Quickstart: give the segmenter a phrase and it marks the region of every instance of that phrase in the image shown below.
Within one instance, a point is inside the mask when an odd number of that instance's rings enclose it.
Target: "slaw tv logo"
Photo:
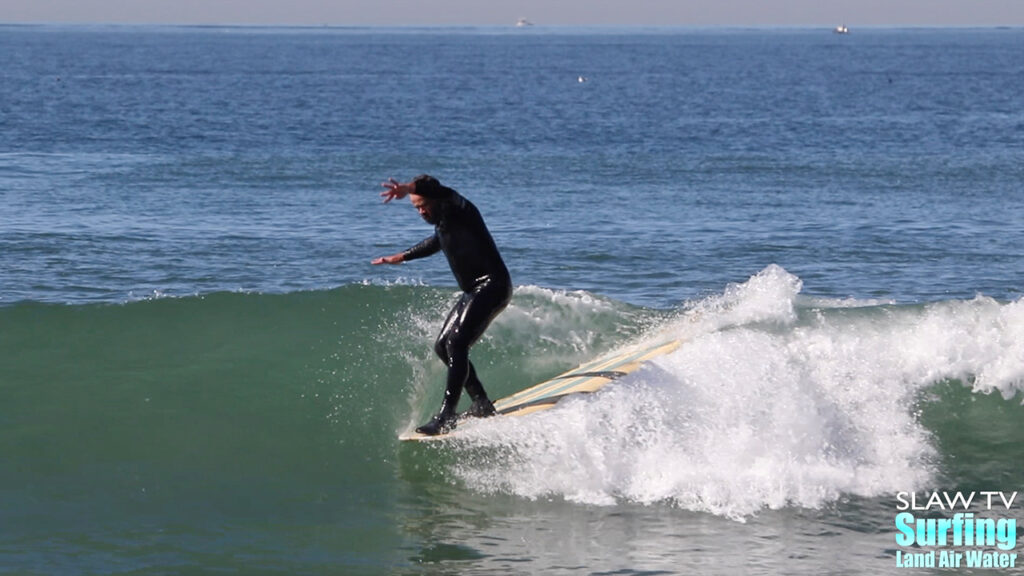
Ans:
[[[921,499],[915,492],[899,492],[896,497],[897,503],[895,521],[896,565],[905,568],[1017,568],[1017,553],[1013,552],[1017,542],[1017,519],[1011,515],[1018,497],[1018,492],[981,491],[977,492],[932,492]]]

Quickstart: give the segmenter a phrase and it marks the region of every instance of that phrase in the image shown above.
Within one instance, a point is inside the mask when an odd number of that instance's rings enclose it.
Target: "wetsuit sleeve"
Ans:
[[[406,261],[422,258],[433,255],[441,249],[440,241],[436,233],[403,252],[403,259]]]
[[[412,179],[416,186],[416,190],[415,194],[431,199],[446,200],[451,198],[456,194],[454,190],[443,185],[436,179],[428,175],[424,174]]]

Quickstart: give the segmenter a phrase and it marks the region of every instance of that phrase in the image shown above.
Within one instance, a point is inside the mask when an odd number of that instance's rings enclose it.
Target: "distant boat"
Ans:
[[[524,18],[520,18],[516,23],[516,27],[526,27],[533,26],[533,23]]]
[[[841,25],[836,27],[833,31],[836,34],[848,34],[849,32],[848,28],[844,25]]]

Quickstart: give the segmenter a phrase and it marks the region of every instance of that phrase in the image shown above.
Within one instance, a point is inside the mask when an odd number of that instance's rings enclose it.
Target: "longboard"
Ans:
[[[596,392],[611,382],[635,371],[651,359],[670,353],[682,345],[679,339],[652,345],[630,348],[581,365],[571,370],[494,402],[497,413],[502,416],[521,416],[552,408],[561,400],[569,396]],[[452,433],[430,436],[411,431],[398,436],[401,441],[422,441],[443,439],[458,431],[457,427]]]

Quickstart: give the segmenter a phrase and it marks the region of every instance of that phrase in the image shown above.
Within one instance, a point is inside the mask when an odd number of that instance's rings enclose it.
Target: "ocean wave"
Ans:
[[[1011,440],[1023,434],[1019,399],[1024,383],[1024,301],[1002,302],[985,297],[921,304],[819,299],[802,295],[800,278],[772,265],[748,280],[670,311],[637,307],[592,293],[522,286],[471,354],[490,395],[496,399],[623,346],[672,338],[684,341],[679,349],[591,396],[569,399],[544,414],[479,421],[449,445],[454,457],[440,463],[472,490],[598,504],[621,502],[660,503],[742,520],[761,510],[786,507],[823,508],[847,495],[876,496],[943,483],[954,486],[993,477],[1021,483],[1016,464],[1024,456]],[[168,469],[196,460],[256,471],[258,462],[302,463],[294,447],[328,444],[340,450],[330,458],[361,461],[397,447],[396,433],[422,422],[441,400],[445,366],[433,355],[432,342],[458,290],[399,282],[352,284],[329,290],[284,294],[222,293],[106,304],[65,305],[22,303],[0,308],[0,376],[7,402],[2,446],[21,470],[43,469],[37,464],[135,460],[143,452]]]

